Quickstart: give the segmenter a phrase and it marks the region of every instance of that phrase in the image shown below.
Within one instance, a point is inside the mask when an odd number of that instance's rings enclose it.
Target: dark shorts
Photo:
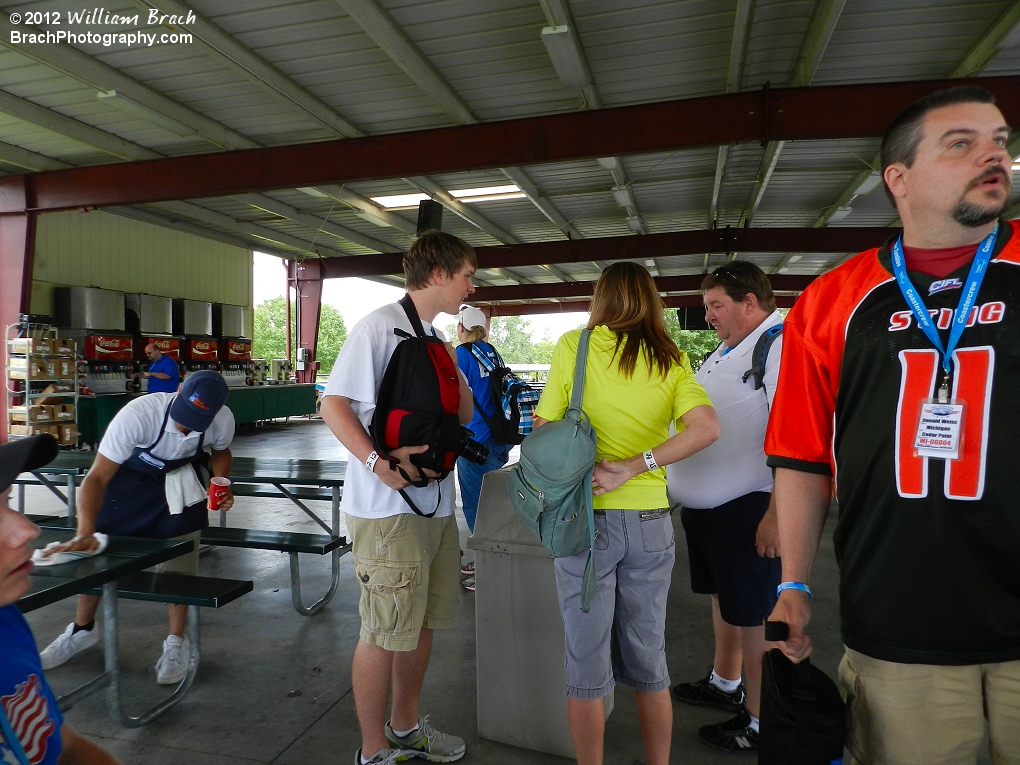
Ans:
[[[744,627],[760,626],[773,609],[777,599],[776,590],[781,578],[781,559],[758,556],[755,542],[757,528],[769,505],[770,493],[753,492],[716,507],[708,509],[681,508],[681,521],[686,533],[689,556],[692,591],[697,593],[718,595],[721,617],[730,625]]]

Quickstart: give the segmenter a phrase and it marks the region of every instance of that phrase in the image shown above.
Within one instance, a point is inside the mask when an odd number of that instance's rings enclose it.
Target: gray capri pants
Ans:
[[[592,700],[606,696],[618,681],[641,691],[654,692],[668,689],[670,683],[665,654],[665,619],[667,598],[675,556],[673,528],[669,509],[655,510],[615,510],[595,511],[595,556],[596,588],[589,614],[580,611],[582,577],[587,560],[587,552],[554,560],[559,603],[565,629],[566,665],[566,695],[577,699]]]

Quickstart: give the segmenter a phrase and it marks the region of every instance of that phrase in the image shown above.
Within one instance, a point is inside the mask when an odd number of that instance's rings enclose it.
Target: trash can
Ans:
[[[508,467],[484,474],[474,532],[466,545],[475,552],[475,593],[478,733],[482,738],[570,758],[575,757],[568,724],[564,661],[564,632],[558,604],[552,556],[519,520],[508,499],[507,486]],[[606,716],[612,711],[614,698],[612,692],[605,699]]]

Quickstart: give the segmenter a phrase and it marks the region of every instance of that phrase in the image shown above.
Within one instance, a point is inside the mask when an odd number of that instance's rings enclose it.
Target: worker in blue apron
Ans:
[[[187,539],[194,542],[194,552],[163,564],[158,571],[197,575],[199,536],[208,523],[207,490],[210,476],[229,477],[231,464],[230,444],[234,431],[233,415],[225,405],[229,387],[219,373],[207,370],[190,374],[177,393],[154,393],[134,399],[113,418],[100,444],[95,462],[84,480],[79,497],[77,537],[55,551],[96,551],[100,547],[94,533],[166,539]],[[93,622],[101,598],[82,594],[79,598],[75,620],[40,655],[45,670],[59,666],[99,641]],[[159,684],[176,684],[187,674],[190,643],[184,635],[187,606],[168,604],[169,632],[156,668]],[[228,510],[234,501],[229,493],[220,506]]]

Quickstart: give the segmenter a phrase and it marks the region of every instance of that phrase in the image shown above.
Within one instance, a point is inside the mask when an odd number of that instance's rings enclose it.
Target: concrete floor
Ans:
[[[254,580],[254,591],[220,610],[203,610],[201,667],[192,690],[178,707],[143,729],[124,729],[108,720],[102,694],[95,694],[67,712],[66,721],[126,762],[149,765],[272,763],[295,765],[350,763],[360,744],[351,689],[350,664],[358,633],[357,593],[350,556],[344,556],[340,586],[332,603],[312,618],[300,616],[291,607],[288,556],[278,553],[221,548],[202,553],[201,574]],[[463,593],[460,626],[436,633],[432,659],[423,694],[422,710],[438,728],[466,738],[468,746],[464,764],[490,762],[525,765],[569,762],[562,758],[478,739],[476,721],[474,595]],[[682,528],[675,517],[678,545],[667,623],[667,651],[673,682],[701,678],[713,659],[709,599],[691,594]],[[128,713],[138,714],[168,692],[155,683],[154,665],[166,632],[162,606],[121,600],[121,654]],[[346,459],[346,452],[320,420],[295,420],[239,430],[232,449],[236,455]],[[841,653],[837,621],[836,568],[832,550],[830,519],[814,574],[815,604],[812,626],[815,664],[834,677]],[[697,741],[696,732],[700,726],[727,718],[725,713],[676,704],[672,761],[689,765],[754,761],[752,757],[716,752]],[[316,533],[319,528],[287,500],[241,498],[229,515],[229,525]],[[615,709],[607,723],[605,763],[629,764],[644,760],[632,691],[618,686]],[[96,647],[47,675],[59,695],[102,671],[102,653]],[[70,599],[27,615],[41,649],[73,619],[74,603]],[[302,556],[306,600],[328,587],[329,561]],[[27,512],[61,512],[60,502],[43,489],[32,487],[27,494]],[[330,516],[327,504],[313,503],[325,520]],[[468,532],[461,516],[462,540]]]

